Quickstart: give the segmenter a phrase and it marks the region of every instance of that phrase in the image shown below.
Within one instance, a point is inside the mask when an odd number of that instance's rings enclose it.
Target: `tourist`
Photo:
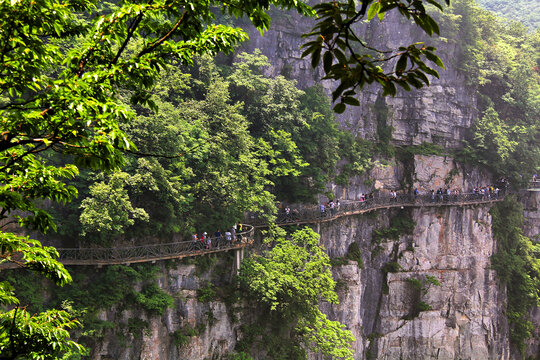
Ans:
[[[221,235],[222,235],[220,230],[218,228],[214,234],[215,239],[217,248],[219,249],[221,240]]]
[[[330,209],[331,216],[334,216],[335,212],[335,203],[331,200],[328,205],[329,205],[329,209]]]
[[[204,231],[200,238],[201,246],[203,249],[206,248],[207,248],[207,233],[205,232]]]
[[[320,204],[320,211],[321,217],[324,217],[325,215],[325,206],[324,204]]]

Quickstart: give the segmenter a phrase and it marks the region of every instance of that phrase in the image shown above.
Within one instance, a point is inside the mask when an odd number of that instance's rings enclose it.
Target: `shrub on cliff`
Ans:
[[[510,326],[510,341],[522,354],[525,348],[525,342],[532,334],[533,326],[529,318],[529,312],[532,307],[540,305],[540,244],[532,242],[528,237],[524,236],[522,229],[523,223],[523,206],[513,197],[509,197],[492,208],[491,213],[493,218],[492,223],[493,232],[497,242],[497,252],[492,257],[492,264],[502,283],[506,284],[508,300],[506,306],[506,313]]]
[[[290,239],[286,238],[282,229],[275,230],[268,240],[274,244],[273,248],[262,256],[256,255],[249,259],[245,260],[240,270],[240,282],[250,295],[249,299],[256,299],[263,309],[273,314],[281,314],[283,328],[287,324],[292,325],[292,336],[302,342],[312,351],[321,352],[324,356],[339,359],[353,359],[353,353],[350,347],[355,340],[351,332],[343,325],[337,321],[331,321],[317,307],[322,300],[335,304],[339,302],[334,288],[336,284],[330,271],[330,259],[319,244],[319,235],[309,228],[304,228],[293,233]]]

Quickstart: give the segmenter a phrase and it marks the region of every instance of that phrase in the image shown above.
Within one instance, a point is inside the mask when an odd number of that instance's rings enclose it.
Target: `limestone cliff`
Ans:
[[[411,234],[404,234],[397,240],[374,240],[375,230],[387,228],[395,216],[405,216],[400,210],[380,210],[369,215],[346,217],[320,226],[321,240],[331,257],[343,256],[351,243],[356,242],[363,252],[364,268],[353,262],[333,269],[340,286],[340,306],[322,305],[326,313],[347,325],[357,339],[355,345],[355,359],[511,359],[506,318],[504,314],[505,289],[499,287],[494,271],[490,267],[490,257],[496,248],[492,234],[489,206],[466,206],[437,208],[416,208],[404,214],[416,224]],[[196,276],[194,265],[177,264],[175,268],[163,268],[160,285],[176,298],[175,306],[160,317],[115,309],[101,314],[102,318],[122,325],[135,315],[150,324],[138,333],[128,335],[123,341],[107,337],[97,342],[92,354],[92,359],[221,359],[230,354],[243,336],[241,329],[242,320],[250,316],[249,311],[232,312],[230,305],[216,298],[204,303],[198,300],[197,290],[204,287],[208,278]],[[477,114],[474,93],[458,70],[451,66],[441,73],[441,80],[434,79],[431,87],[409,92],[400,92],[396,97],[383,99],[375,88],[368,88],[360,94],[361,106],[349,109],[338,119],[342,128],[348,129],[363,138],[374,139],[381,122],[394,128],[392,143],[399,145],[411,145],[429,142],[452,148],[458,147]],[[489,175],[477,169],[458,166],[451,158],[440,156],[415,156],[406,163],[397,161],[389,166],[374,168],[367,177],[352,178],[348,186],[329,185],[329,190],[342,200],[356,200],[361,193],[374,190],[417,188],[422,192],[445,185],[467,191],[474,186],[492,183]],[[308,60],[300,59],[301,34],[310,30],[312,24],[292,14],[273,16],[273,29],[262,38],[257,32],[250,35],[250,42],[242,48],[249,51],[259,47],[273,65],[267,71],[269,75],[283,75],[296,79],[302,87],[311,86],[322,77],[321,69],[312,70]],[[381,24],[372,23],[364,29],[367,36],[389,48],[419,40],[417,30],[390,16]],[[528,235],[537,235],[540,225],[536,199],[528,209]],[[442,58],[448,65],[456,49],[450,44],[441,49]],[[324,86],[329,90],[335,85],[325,82]],[[374,179],[374,183],[365,183],[366,178]],[[439,285],[425,279],[436,279]]]
[[[490,269],[490,258],[495,246],[490,229],[490,216],[487,208],[458,208],[416,209],[410,214],[416,225],[412,235],[402,236],[398,242],[387,241],[380,244],[382,250],[377,251],[369,233],[376,229],[388,226],[386,219],[397,214],[391,212],[377,217],[377,221],[350,218],[322,229],[322,238],[329,242],[324,245],[342,252],[353,242],[358,242],[363,250],[365,269],[358,269],[354,263],[334,270],[337,277],[346,283],[340,294],[341,304],[329,310],[332,315],[349,326],[357,338],[356,351],[358,360],[370,356],[380,359],[509,359],[509,349],[505,316],[500,314],[505,300],[504,291],[499,290],[494,271]],[[426,293],[416,294],[410,279],[423,279],[427,275],[432,276],[440,282],[440,286],[433,285],[427,286]],[[398,271],[388,273],[386,278],[381,270],[385,264],[394,261],[394,256],[400,266]],[[430,308],[414,315],[414,308],[420,300]]]
[[[474,89],[466,85],[465,78],[451,60],[457,56],[457,47],[450,42],[439,48],[438,54],[447,66],[446,70],[440,70],[440,79],[433,78],[431,86],[409,92],[401,91],[394,97],[381,98],[379,87],[366,87],[360,94],[361,107],[351,107],[338,118],[341,126],[364,138],[375,139],[378,121],[384,121],[386,125],[394,127],[393,142],[400,145],[415,145],[424,142],[434,143],[450,148],[459,147],[467,129],[471,126],[477,115]],[[254,30],[250,35],[250,41],[241,49],[248,52],[258,48],[268,57],[272,66],[265,71],[267,75],[275,76],[281,74],[297,80],[300,87],[308,87],[321,79],[323,75],[322,69],[311,70],[309,58],[301,60],[301,35],[310,31],[313,25],[313,21],[307,21],[292,13],[275,12],[271,30],[262,37]],[[424,40],[429,44],[435,43],[436,39],[427,39],[419,30],[396,15],[386,17],[382,23],[371,22],[361,30],[370,43],[385,49],[393,49],[397,47]],[[325,81],[324,85],[329,91],[335,84]]]
[[[356,242],[362,251],[364,265],[361,269],[356,262],[334,267],[334,274],[339,284],[340,305],[323,304],[323,309],[330,317],[346,324],[356,337],[355,359],[511,359],[506,318],[503,311],[506,299],[504,288],[500,288],[495,274],[490,265],[490,257],[497,246],[492,235],[489,206],[467,205],[435,208],[389,209],[362,215],[345,217],[320,225],[321,241],[331,257],[345,256],[351,243]],[[125,325],[130,317],[139,317],[149,323],[146,328],[127,336],[123,344],[113,337],[104,339],[94,347],[93,359],[221,359],[232,353],[238,341],[243,338],[242,325],[252,316],[246,302],[230,303],[226,291],[208,301],[201,301],[200,292],[210,280],[231,274],[232,259],[225,256],[220,266],[200,275],[194,265],[164,266],[159,285],[176,298],[175,306],[160,317],[133,313],[129,310],[103,312],[102,319]],[[415,162],[416,184],[444,182],[455,163],[450,158],[417,156]],[[376,231],[388,228],[395,217],[407,217],[414,225],[412,231],[403,234],[397,239],[386,239],[376,235]],[[468,180],[454,171],[455,176],[449,181],[455,186],[467,187],[472,182],[482,180],[480,173],[468,174]],[[389,176],[380,180],[389,184],[399,183],[399,179]],[[401,174],[395,168],[387,170],[389,174]],[[430,277],[440,284],[425,281]]]

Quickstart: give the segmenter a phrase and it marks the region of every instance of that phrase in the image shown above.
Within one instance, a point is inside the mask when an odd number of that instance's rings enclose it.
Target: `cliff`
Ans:
[[[380,89],[374,86],[363,89],[359,95],[360,107],[348,107],[346,112],[338,117],[341,127],[349,130],[361,138],[376,139],[377,123],[382,121],[388,126],[394,126],[392,142],[399,145],[416,145],[426,142],[433,143],[450,148],[460,147],[462,141],[477,115],[475,90],[466,85],[465,78],[455,66],[453,60],[457,55],[458,50],[455,44],[449,42],[439,47],[438,54],[447,66],[446,70],[440,70],[440,79],[432,78],[431,86],[408,92],[400,90],[395,97],[380,98]],[[302,34],[310,31],[314,23],[291,13],[276,12],[273,17],[271,30],[263,36],[254,31],[249,34],[250,39],[240,50],[249,52],[259,48],[269,59],[272,66],[266,70],[266,75],[273,76],[282,75],[295,79],[301,87],[310,87],[320,80],[323,75],[322,68],[312,70],[309,58],[301,59]],[[416,27],[406,23],[399,15],[386,16],[383,22],[373,21],[363,27],[360,31],[370,43],[383,49],[393,49],[423,40],[428,44],[437,44],[438,40],[427,38]],[[336,85],[328,81],[322,81],[323,85],[329,90]]]
[[[339,305],[322,304],[322,309],[332,318],[342,322],[352,331],[357,340],[354,346],[356,359],[436,359],[511,359],[506,317],[504,313],[505,289],[500,287],[489,259],[497,247],[492,234],[489,206],[468,205],[462,206],[379,210],[368,214],[346,217],[320,225],[321,242],[332,258],[345,256],[351,243],[358,243],[363,255],[363,268],[353,261],[334,267],[334,275],[339,284]],[[113,309],[100,315],[102,319],[125,325],[130,317],[142,318],[148,324],[145,328],[129,334],[121,342],[114,336],[106,336],[94,349],[92,359],[220,359],[234,353],[235,348],[247,335],[244,326],[255,316],[245,299],[232,299],[229,281],[233,273],[233,257],[223,255],[220,261],[207,271],[201,271],[197,266],[179,263],[162,267],[159,285],[175,298],[175,305],[161,317],[135,313],[131,310]],[[452,167],[437,166],[445,163],[443,157],[416,156],[415,173],[419,174],[418,185],[426,175],[433,184],[443,183]],[[401,228],[398,238],[385,238],[383,230],[394,226],[396,218],[412,224],[410,229]],[[458,186],[481,180],[481,173],[475,178],[456,175],[452,180]],[[207,290],[209,281],[225,286],[209,297],[200,296]],[[398,183],[400,179],[388,177],[387,182]],[[446,158],[447,164],[453,164],[453,159]],[[262,351],[259,358],[266,358]],[[389,173],[400,173],[394,169]]]
[[[411,210],[381,210],[362,216],[345,217],[322,225],[319,229],[322,243],[331,257],[345,256],[351,243],[358,243],[363,255],[363,268],[353,261],[333,268],[339,284],[340,305],[322,305],[325,312],[346,325],[356,337],[355,359],[511,359],[506,317],[503,311],[506,298],[490,265],[490,257],[497,247],[491,232],[489,206],[468,206],[464,207],[418,208]],[[92,359],[220,359],[232,354],[239,341],[248,336],[241,327],[253,314],[245,302],[230,303],[225,292],[201,302],[200,294],[216,270],[231,272],[232,259],[224,258],[222,267],[199,276],[195,265],[176,264],[172,268],[163,266],[159,285],[175,298],[175,305],[160,317],[113,309],[100,315],[103,320],[125,325],[130,317],[142,318],[149,325],[120,341],[112,336],[96,342]],[[475,91],[468,87],[458,70],[450,66],[429,87],[409,92],[399,92],[397,96],[383,99],[376,88],[368,88],[360,94],[361,107],[352,107],[338,118],[340,126],[363,138],[376,140],[377,126],[393,126],[392,143],[396,145],[415,145],[427,142],[450,148],[458,148],[477,115]],[[352,178],[348,186],[329,185],[329,190],[342,200],[356,200],[363,193],[376,189],[418,188],[422,193],[444,186],[469,191],[475,186],[493,183],[489,175],[478,169],[460,166],[450,157],[416,155],[405,161],[396,161],[386,167],[377,167],[364,177]],[[301,34],[309,31],[313,24],[292,14],[273,16],[273,29],[262,37],[257,33],[250,34],[250,41],[241,49],[247,52],[259,47],[273,66],[267,69],[267,75],[282,75],[296,79],[302,87],[311,86],[323,77],[320,69],[312,70],[308,60],[300,58]],[[420,40],[417,30],[402,23],[401,19],[390,17],[381,24],[373,22],[363,30],[370,39],[391,48]],[[396,239],[381,238],[376,232],[392,226],[392,219],[404,217],[414,225],[410,231],[404,232]],[[526,209],[528,235],[538,234],[540,223],[537,207],[538,199],[533,198]],[[442,48],[440,54],[445,63],[450,64],[457,48],[450,44]],[[334,84],[322,82],[328,91]],[[366,185],[367,178],[375,181]]]

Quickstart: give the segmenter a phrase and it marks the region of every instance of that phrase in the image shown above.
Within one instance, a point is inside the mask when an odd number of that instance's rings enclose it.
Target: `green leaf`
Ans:
[[[315,68],[317,67],[320,61],[321,54],[322,50],[322,48],[316,48],[312,55],[311,64],[312,67]]]
[[[329,72],[332,65],[333,59],[332,53],[331,51],[327,51],[324,53],[323,60],[323,65],[324,71],[328,73]]]
[[[406,69],[408,57],[406,53],[402,54],[396,64],[395,71],[398,75],[402,73]]]
[[[432,53],[428,51],[425,51],[424,54],[429,60],[433,62],[440,67],[444,69],[445,69],[444,63],[442,61],[439,57]]]
[[[373,2],[369,8],[367,14],[367,20],[371,21],[379,12],[380,7],[380,3],[377,1],[378,2]]]
[[[340,114],[344,112],[346,108],[346,106],[345,104],[340,102],[341,103],[336,104],[333,109],[336,113]]]
[[[360,106],[360,102],[355,98],[347,96],[346,96],[342,98],[342,102],[344,102],[346,104],[354,106]]]

